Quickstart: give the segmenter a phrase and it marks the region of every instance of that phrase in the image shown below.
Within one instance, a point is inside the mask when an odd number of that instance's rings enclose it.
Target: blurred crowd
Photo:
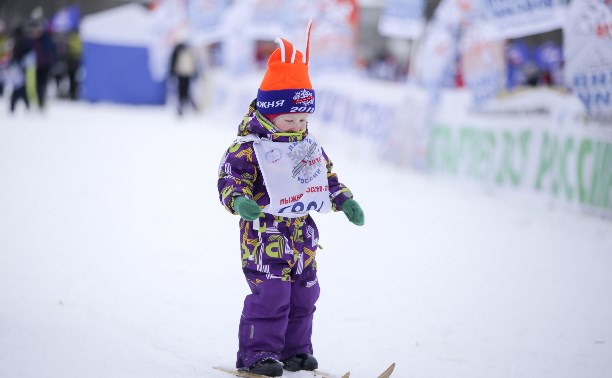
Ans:
[[[50,22],[45,16],[42,8],[36,7],[26,19],[9,25],[0,19],[0,97],[7,99],[11,113],[23,104],[26,108],[35,107],[44,110],[48,103],[47,89],[58,98],[76,100],[80,98],[80,81],[82,69],[82,48],[79,33],[80,14],[75,15],[70,27],[58,28],[52,17]],[[508,92],[521,87],[544,86],[563,87],[563,60],[561,32],[545,34],[543,38],[533,37],[505,41],[505,88]],[[400,83],[408,81],[412,76],[411,67],[420,43],[381,36],[378,32],[378,16],[360,26],[360,34],[371,34],[373,39],[360,41],[357,51],[355,64],[363,76],[374,79]],[[177,111],[180,116],[189,108],[197,109],[197,102],[191,97],[192,88],[203,75],[203,64],[198,52],[202,46],[188,46],[179,42],[174,48],[168,67],[168,77],[171,81],[170,92],[177,97]],[[254,66],[261,69],[265,68],[268,56],[277,47],[272,40],[256,40]],[[462,88],[465,84],[459,61],[453,86]],[[210,57],[220,56],[218,44],[209,53]],[[195,47],[196,54],[191,50]]]
[[[551,40],[545,40],[541,42],[531,40],[527,38],[505,41],[506,90],[511,91],[523,87],[549,86],[556,87],[563,87],[563,55],[561,46],[558,42]],[[406,59],[402,54],[397,54],[392,47],[381,51],[370,58],[360,62],[361,70],[365,76],[375,79],[396,82],[404,82],[408,80],[410,64],[410,59]],[[463,87],[464,83],[460,69],[454,82],[455,87]]]
[[[9,110],[12,114],[22,102],[27,109],[31,107],[38,107],[41,111],[47,107],[48,88],[55,88],[54,94],[58,97],[76,100],[79,96],[79,81],[81,61],[81,45],[78,30],[53,30],[44,15],[42,8],[37,7],[31,13],[30,17],[19,22],[10,29],[5,21],[0,20],[0,97],[9,96]]]

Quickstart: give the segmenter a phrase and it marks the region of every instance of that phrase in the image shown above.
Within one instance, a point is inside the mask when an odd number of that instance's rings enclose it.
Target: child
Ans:
[[[239,370],[270,376],[281,376],[284,369],[291,371],[313,370],[319,367],[314,355],[311,340],[313,315],[319,294],[315,257],[318,246],[318,230],[308,211],[326,212],[342,210],[351,222],[360,226],[364,224],[364,214],[347,187],[340,183],[336,174],[332,172],[332,162],[313,136],[307,131],[307,117],[315,108],[315,98],[308,72],[310,23],[304,56],[286,40],[277,38],[278,47],[269,58],[267,70],[257,95],[239,128],[238,139],[227,151],[220,164],[218,186],[221,202],[230,213],[240,215],[240,234],[243,271],[252,293],[246,297],[239,327],[239,345],[236,366]]]

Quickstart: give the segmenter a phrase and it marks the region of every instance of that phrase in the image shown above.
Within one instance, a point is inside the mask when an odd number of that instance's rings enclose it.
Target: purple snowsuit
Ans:
[[[282,217],[264,213],[254,221],[240,220],[240,232],[242,268],[252,293],[245,298],[239,329],[239,345],[236,367],[248,367],[265,358],[285,359],[300,353],[313,353],[311,341],[313,315],[320,290],[317,277],[315,256],[318,246],[318,231],[314,221],[309,215],[295,218]],[[221,202],[230,213],[237,214],[233,208],[234,199],[239,195],[254,199],[262,209],[270,201],[253,147],[252,142],[234,143],[227,151],[222,160],[219,171],[218,188]],[[254,135],[271,137],[275,142],[292,142],[303,139],[308,133],[275,134],[273,126],[255,110],[253,103],[239,128],[238,136]],[[341,183],[332,171],[333,165],[323,150],[326,162],[332,210],[339,211],[346,200],[352,197],[352,193]]]

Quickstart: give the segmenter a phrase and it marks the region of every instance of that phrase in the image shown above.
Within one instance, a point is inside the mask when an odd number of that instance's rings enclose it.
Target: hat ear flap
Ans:
[[[295,59],[296,51],[293,47],[293,45],[288,41],[282,38],[276,38],[275,40],[278,45],[279,45],[281,56],[281,62],[284,63],[294,63]]]
[[[303,57],[302,56],[302,61],[304,64],[309,65],[309,58],[310,44],[309,46],[311,28],[312,24],[312,19],[310,19],[308,23],[307,30],[306,40],[305,49],[305,53]]]

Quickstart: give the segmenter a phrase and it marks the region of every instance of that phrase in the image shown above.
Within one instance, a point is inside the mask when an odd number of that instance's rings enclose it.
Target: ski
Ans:
[[[246,372],[240,371],[236,369],[223,367],[213,367],[214,369],[228,373],[238,377],[251,378],[269,378],[268,376]],[[334,378],[338,376],[332,374],[317,370],[310,372],[314,378]],[[346,372],[345,374],[339,378],[350,378],[350,372]],[[289,373],[285,376],[290,376],[291,373]]]
[[[393,372],[395,367],[395,363],[392,363],[382,374],[377,377],[380,378],[389,378]]]
[[[236,369],[223,367],[213,367],[214,369],[222,371],[233,375],[238,377],[251,378],[270,378],[264,375],[240,371]],[[315,378],[333,378],[338,376],[318,370],[316,370],[311,372]],[[391,377],[395,367],[395,363],[392,363],[387,369],[380,374],[377,378],[387,378]],[[350,372],[347,372],[339,378],[350,378]]]
[[[253,378],[269,378],[268,376],[257,374],[247,372],[243,372],[236,369],[221,367],[213,367],[214,369],[222,371],[227,373],[232,374],[238,377]]]
[[[314,377],[319,378],[336,378],[337,376],[333,374],[328,373],[318,370],[316,370],[312,373],[315,373]],[[349,378],[350,376],[350,372],[347,372],[340,377],[341,378]]]

